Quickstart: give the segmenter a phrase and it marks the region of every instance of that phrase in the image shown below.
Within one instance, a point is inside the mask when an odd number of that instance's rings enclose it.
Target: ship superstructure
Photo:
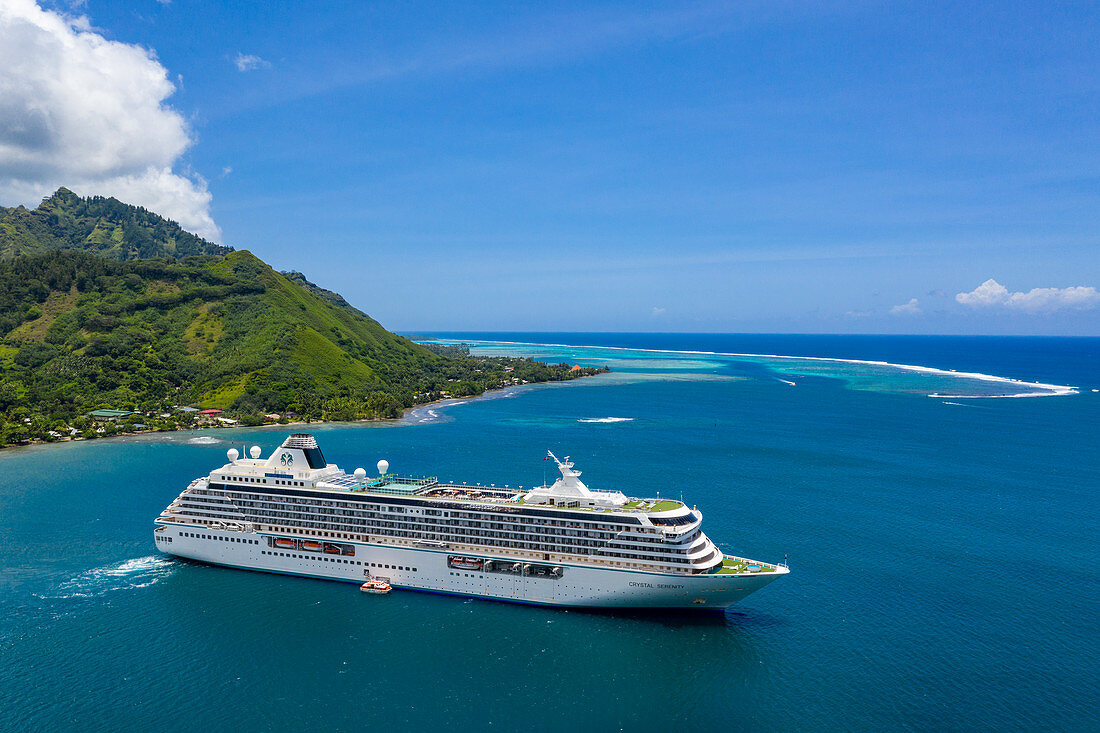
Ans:
[[[592,607],[725,608],[789,571],[784,564],[769,564],[723,554],[701,530],[702,513],[676,500],[631,498],[620,492],[590,491],[568,457],[561,460],[549,453],[561,475],[553,484],[529,489],[446,483],[430,477],[410,478],[390,475],[385,461],[379,461],[379,476],[368,478],[364,468],[349,474],[326,461],[313,435],[293,434],[265,460],[255,445],[247,459],[231,448],[227,464],[194,481],[157,517],[154,535],[160,550],[182,557],[236,567],[356,582],[377,579],[395,587],[541,604]]]

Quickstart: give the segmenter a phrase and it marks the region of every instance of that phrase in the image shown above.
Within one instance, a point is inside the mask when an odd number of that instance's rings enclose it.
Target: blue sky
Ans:
[[[279,269],[299,269],[396,330],[570,330],[1100,334],[1100,5],[1081,3],[802,3],[770,2],[574,4],[265,3],[88,1],[80,7],[46,6],[76,17],[79,32],[151,50],[175,89],[156,103],[184,120],[187,140],[168,142],[169,197],[181,178],[198,212],[180,212],[180,221],[213,222],[224,243],[252,251]],[[122,180],[115,178],[87,176],[89,190]]]

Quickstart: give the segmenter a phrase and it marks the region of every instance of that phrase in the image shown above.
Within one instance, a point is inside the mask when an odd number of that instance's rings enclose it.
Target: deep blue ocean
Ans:
[[[548,731],[671,730],[1097,730],[1100,717],[1100,572],[1097,548],[1100,492],[1100,339],[496,333],[438,335],[478,343],[476,351],[611,366],[612,373],[568,383],[510,388],[479,399],[422,406],[398,422],[312,426],[327,458],[349,470],[386,458],[395,472],[510,485],[542,483],[547,448],[572,457],[591,488],[682,498],[702,511],[707,534],[726,552],[773,562],[788,556],[792,572],[723,615],[570,611],[410,592],[368,597],[352,585],[212,567],[157,555],[151,522],[191,479],[223,463],[226,449],[258,443],[266,453],[282,441],[287,428],[178,433],[0,451],[0,730],[544,730]],[[929,367],[932,371],[846,361],[721,355],[730,353],[800,356]]]

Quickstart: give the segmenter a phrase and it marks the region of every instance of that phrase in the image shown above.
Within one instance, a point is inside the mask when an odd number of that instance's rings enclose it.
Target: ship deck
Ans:
[[[324,479],[318,487],[360,493],[387,495],[414,496],[464,502],[502,504],[524,504],[524,496],[528,490],[521,487],[517,488],[448,483],[441,483],[434,477],[404,477],[386,476],[372,479],[360,480],[353,475],[345,473],[339,476]],[[628,503],[620,508],[560,505],[563,509],[599,513],[638,513],[645,514],[672,511],[685,505],[681,502],[667,499],[632,497]],[[545,508],[555,508],[548,505],[538,504]]]
[[[776,572],[776,566],[761,562],[729,556],[724,556],[721,568],[714,574],[723,575],[729,575],[745,573],[768,572]]]

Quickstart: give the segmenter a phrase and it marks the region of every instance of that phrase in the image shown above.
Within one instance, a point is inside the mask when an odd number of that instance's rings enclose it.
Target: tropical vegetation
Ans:
[[[570,379],[597,371],[516,358],[473,357],[465,347],[424,346],[390,332],[335,293],[316,286],[299,273],[278,273],[248,251],[234,251],[202,240],[155,214],[108,198],[83,199],[62,188],[36,211],[0,208],[0,444],[108,435],[121,431],[186,427],[205,419],[194,409],[221,409],[221,420],[255,425],[266,420],[345,420],[397,417],[406,407],[448,396],[464,397],[509,384]],[[125,418],[101,421],[87,415],[98,407],[131,411]]]

